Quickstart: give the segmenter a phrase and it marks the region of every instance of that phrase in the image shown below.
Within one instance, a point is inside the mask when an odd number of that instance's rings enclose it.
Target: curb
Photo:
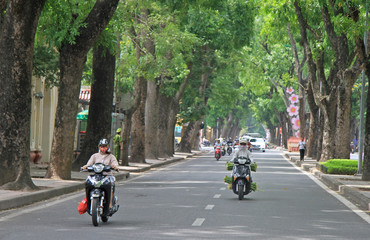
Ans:
[[[83,188],[84,188],[85,183],[74,183],[76,184],[50,189],[41,190],[37,192],[28,193],[21,196],[15,197],[13,198],[0,201],[0,210],[6,210],[20,207],[41,201],[56,197],[62,195],[81,190]]]
[[[344,196],[352,202],[361,209],[362,209],[369,212],[370,208],[369,198],[368,198],[357,191],[350,187],[345,186],[341,186],[340,189],[340,191],[342,194]]]

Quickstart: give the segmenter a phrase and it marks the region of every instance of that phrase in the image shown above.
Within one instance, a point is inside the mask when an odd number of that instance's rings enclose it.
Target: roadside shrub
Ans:
[[[326,173],[331,174],[351,175],[353,175],[357,172],[358,164],[357,160],[341,159],[332,159],[325,162],[321,164],[325,167],[324,168]]]

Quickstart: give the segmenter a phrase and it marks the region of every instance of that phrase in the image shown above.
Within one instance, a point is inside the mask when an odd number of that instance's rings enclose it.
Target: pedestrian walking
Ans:
[[[306,148],[306,144],[303,137],[302,139],[301,137],[301,141],[299,143],[300,159],[300,161],[304,161],[305,150]]]

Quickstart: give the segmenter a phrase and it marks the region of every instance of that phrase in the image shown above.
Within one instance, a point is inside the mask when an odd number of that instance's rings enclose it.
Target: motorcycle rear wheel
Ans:
[[[100,221],[99,210],[99,199],[97,198],[93,198],[91,203],[92,205],[92,210],[91,214],[92,218],[92,222],[94,226],[98,226]]]

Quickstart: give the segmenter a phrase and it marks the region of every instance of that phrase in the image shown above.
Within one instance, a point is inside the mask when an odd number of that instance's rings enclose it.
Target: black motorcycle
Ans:
[[[235,160],[234,161],[234,165],[232,175],[232,189],[234,193],[238,195],[239,200],[243,199],[245,194],[246,195],[248,194],[252,191],[251,186],[252,180],[251,175],[251,171],[250,167],[251,161],[249,158],[245,157],[240,157]]]
[[[227,146],[227,151],[228,155],[231,155],[232,151],[232,143],[228,143]]]
[[[226,147],[223,143],[221,151],[221,155],[224,156],[226,155],[226,148],[225,150]]]
[[[87,203],[87,210],[88,214],[92,216],[92,222],[94,226],[98,226],[101,218],[101,222],[107,222],[109,217],[111,217],[114,213],[118,211],[119,206],[117,200],[118,200],[116,196],[114,196],[115,186],[116,185],[112,184],[109,178],[111,176],[102,174],[105,172],[110,172],[111,170],[110,166],[107,166],[101,163],[97,163],[87,167],[87,170],[81,170],[84,171],[93,172],[94,174],[88,176],[86,180],[85,187]],[[109,208],[111,197],[113,201],[112,208]],[[111,195],[113,191],[113,197]]]

